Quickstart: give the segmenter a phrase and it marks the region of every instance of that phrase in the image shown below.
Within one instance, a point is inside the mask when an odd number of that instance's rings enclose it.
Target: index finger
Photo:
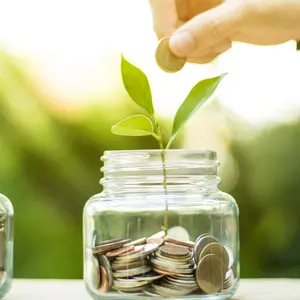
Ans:
[[[176,4],[176,0],[149,0],[152,12],[153,22],[153,28],[159,40],[164,37],[169,36],[178,28],[178,17]]]

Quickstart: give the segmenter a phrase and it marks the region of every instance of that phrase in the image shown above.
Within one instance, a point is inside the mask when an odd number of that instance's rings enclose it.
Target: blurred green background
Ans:
[[[97,8],[103,17],[103,7],[95,2],[77,5],[69,16],[69,23],[64,23],[68,6],[63,4],[56,18],[56,23],[49,25],[57,6],[46,0],[43,7],[33,0],[26,3],[35,7],[36,13],[28,24],[38,24],[42,27],[24,25],[24,32],[9,19],[14,4],[9,4],[2,12],[6,26],[0,33],[1,48],[0,61],[0,192],[10,198],[15,208],[15,277],[30,278],[82,278],[82,209],[88,198],[101,191],[100,157],[105,150],[120,149],[157,148],[156,143],[150,138],[128,138],[116,137],[110,133],[110,127],[122,118],[139,111],[130,101],[122,86],[119,71],[120,52],[124,52],[150,74],[150,82],[154,84],[158,110],[165,132],[169,132],[172,115],[182,100],[182,95],[198,80],[224,68],[229,71],[229,80],[224,83],[223,92],[195,116],[175,146],[193,149],[217,149],[222,165],[220,172],[223,180],[221,188],[234,196],[240,206],[241,268],[241,277],[300,277],[300,271],[300,120],[299,108],[287,101],[293,99],[300,104],[300,93],[286,92],[293,84],[294,74],[283,73],[290,67],[297,69],[293,59],[298,59],[289,45],[272,49],[242,48],[212,66],[187,66],[188,70],[179,77],[169,77],[154,68],[153,53],[156,41],[151,28],[145,3],[140,7],[139,22],[144,18],[147,31],[138,44],[134,30],[128,37],[112,27],[105,34],[99,22]],[[272,73],[269,63],[279,58],[277,78],[266,77]],[[236,67],[246,55],[253,66]],[[77,22],[79,16],[88,23],[81,31],[77,29],[84,25]],[[287,56],[288,52],[291,59],[282,66],[279,59]],[[143,39],[151,41],[151,46],[144,52],[146,45],[142,45]],[[290,104],[287,114],[269,115],[269,111],[285,112]],[[128,25],[137,30],[137,24],[133,21]],[[226,101],[226,96],[231,99],[236,93],[235,101]],[[113,9],[113,0],[105,9]],[[172,102],[178,92],[180,99]],[[137,5],[132,1],[128,1],[127,5]],[[98,29],[100,38],[94,38]],[[39,40],[38,33],[44,37]]]

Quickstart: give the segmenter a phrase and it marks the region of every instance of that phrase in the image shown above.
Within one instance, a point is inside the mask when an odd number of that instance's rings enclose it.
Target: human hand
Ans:
[[[243,42],[260,45],[276,45],[294,39],[300,39],[300,0],[227,0],[224,2],[220,0],[150,0],[150,4],[152,9],[154,30],[159,38],[170,36],[170,47],[173,53],[180,57],[187,57],[187,62],[198,63],[206,63],[212,60],[222,53],[230,49],[233,41]]]

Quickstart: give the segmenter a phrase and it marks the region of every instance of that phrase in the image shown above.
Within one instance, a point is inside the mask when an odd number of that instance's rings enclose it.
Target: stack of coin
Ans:
[[[224,282],[223,283],[222,292],[226,292],[230,291],[232,287],[234,284],[234,275],[232,269],[228,269],[230,270],[226,273]]]
[[[152,284],[152,289],[151,293],[155,292],[158,295],[174,297],[187,295],[199,288],[196,281],[194,272],[195,270],[195,264],[193,258],[193,254],[190,248],[185,245],[179,245],[176,239],[177,244],[165,242],[151,258],[153,269],[157,274],[166,275],[161,280]],[[166,237],[165,240],[172,241]]]
[[[132,241],[128,239],[118,238],[97,243],[97,236],[93,235],[93,246],[92,251],[95,258],[94,268],[98,271],[94,273],[96,280],[95,287],[102,293],[106,293],[112,288],[120,293],[132,296],[137,295],[172,297],[181,297],[193,293],[201,293],[212,294],[230,291],[234,284],[235,278],[233,271],[234,256],[232,251],[229,247],[221,245],[215,237],[207,234],[203,234],[198,237],[195,242],[178,240],[168,236],[163,232],[159,232],[151,236]]]
[[[98,268],[97,273],[98,279],[98,283],[95,284],[96,287],[100,292],[105,293],[110,289],[113,283],[112,269],[110,260],[106,253],[116,251],[126,244],[132,240],[119,238],[104,241],[97,244],[97,236],[94,232],[93,237],[93,246],[92,250],[94,255],[98,262]]]
[[[134,247],[129,251],[116,255],[114,260],[112,263],[112,276],[114,277],[113,288],[123,293],[142,293],[145,288],[153,281],[158,279],[162,277],[156,274],[151,272],[152,268],[149,258],[150,255],[158,249],[159,245],[155,243],[150,243],[142,245],[135,245],[133,244],[123,247],[124,249],[127,247]],[[121,252],[122,248],[119,249]]]
[[[199,236],[195,243],[194,250],[194,257],[196,265],[196,279],[199,286],[201,290],[207,294],[211,294],[219,292],[223,290],[228,290],[232,287],[234,278],[232,272],[230,272],[233,262],[233,255],[230,249],[220,244],[216,238],[208,234],[204,234]]]

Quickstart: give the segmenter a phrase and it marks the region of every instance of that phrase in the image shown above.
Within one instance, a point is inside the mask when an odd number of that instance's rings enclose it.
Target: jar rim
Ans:
[[[165,153],[183,154],[192,155],[197,155],[210,156],[212,160],[217,158],[217,152],[212,150],[206,149],[208,150],[201,150],[181,149],[166,149],[168,150],[164,150]],[[134,149],[132,150],[108,150],[104,151],[104,155],[108,155],[108,156],[116,154],[127,154],[131,153],[133,154],[142,153],[157,154],[162,152],[163,150],[161,149]]]

